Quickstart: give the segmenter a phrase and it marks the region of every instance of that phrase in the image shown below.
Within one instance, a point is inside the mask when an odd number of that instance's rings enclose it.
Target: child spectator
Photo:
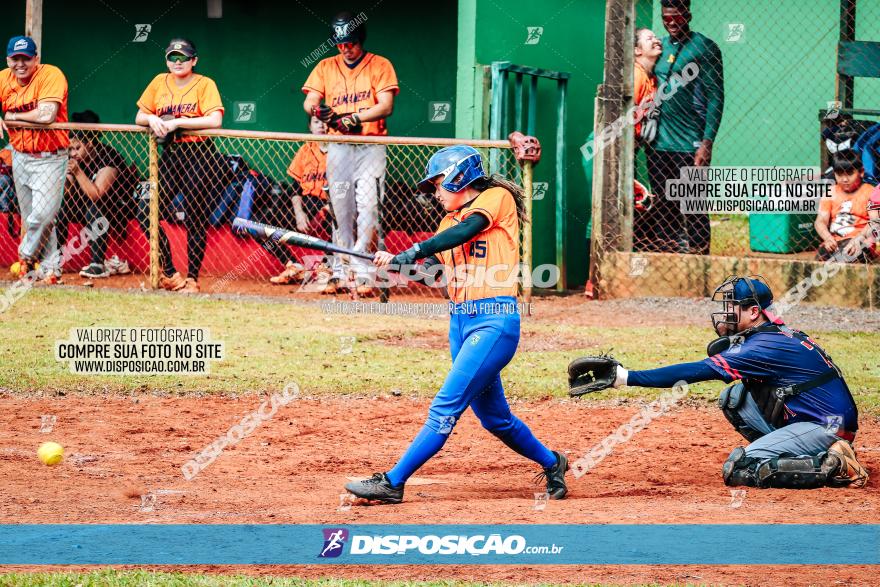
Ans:
[[[307,233],[316,231],[315,221],[321,222],[328,214],[326,179],[327,144],[312,141],[304,144],[296,153],[287,170],[287,174],[293,179],[293,193],[292,198],[295,228],[298,232]],[[289,248],[278,243],[269,250],[285,267],[282,273],[269,279],[273,285],[285,285],[302,282],[308,277],[302,264],[298,263]],[[328,125],[315,116],[309,116],[309,129],[312,134],[325,135],[328,131]],[[321,263],[316,269],[316,278],[329,279],[332,271]]]
[[[836,183],[831,189],[832,197],[823,199],[814,226],[822,241],[817,252],[816,259],[822,261],[832,258],[839,260],[866,262],[873,256],[870,251],[870,247],[864,247],[862,236],[868,226],[868,205],[873,189],[870,185],[863,183],[864,169],[858,154],[851,150],[835,153],[832,164]]]

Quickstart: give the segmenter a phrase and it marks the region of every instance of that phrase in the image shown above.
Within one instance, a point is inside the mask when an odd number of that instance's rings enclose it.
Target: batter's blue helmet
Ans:
[[[451,192],[459,192],[478,179],[487,177],[483,169],[482,158],[479,152],[472,147],[465,145],[458,145],[444,148],[435,153],[430,159],[426,167],[426,175],[418,184],[419,190],[423,193],[430,194],[435,192],[435,184],[430,180],[443,176],[442,187]]]

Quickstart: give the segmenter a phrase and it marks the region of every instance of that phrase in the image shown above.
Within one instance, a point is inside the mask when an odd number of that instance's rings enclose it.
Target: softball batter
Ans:
[[[520,320],[516,303],[517,282],[499,274],[519,270],[519,231],[524,218],[522,191],[518,186],[497,176],[486,177],[480,154],[468,145],[443,148],[428,161],[426,176],[418,185],[423,193],[435,193],[447,213],[434,236],[397,255],[379,251],[373,259],[378,267],[412,265],[417,259],[424,259],[426,268],[441,264],[445,271],[495,275],[491,283],[467,284],[450,278],[448,287],[451,313],[449,338],[453,363],[452,368],[430,408],[426,423],[398,463],[386,473],[375,473],[371,479],[346,484],[345,488],[358,497],[390,503],[401,503],[406,480],[441,449],[462,413],[470,406],[484,427],[515,451],[541,465],[550,499],[562,499],[567,491],[564,476],[568,463],[566,457],[545,447],[521,420],[512,414],[504,395],[500,372],[514,356],[520,335]]]

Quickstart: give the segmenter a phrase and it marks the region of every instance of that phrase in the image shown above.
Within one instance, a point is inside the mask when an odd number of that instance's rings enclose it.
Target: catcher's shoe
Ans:
[[[403,483],[398,487],[392,486],[385,473],[375,473],[371,478],[354,482],[350,482],[345,485],[345,489],[359,498],[387,503],[401,503],[403,498],[404,488]]]
[[[270,282],[274,285],[289,285],[303,282],[306,275],[306,273],[302,265],[288,261],[283,272],[276,276],[270,278]]]
[[[550,499],[558,500],[564,498],[567,493],[567,486],[564,479],[565,472],[569,469],[567,457],[563,454],[552,450],[557,459],[557,463],[552,467],[545,469],[534,478],[536,482],[546,477],[547,491]]]
[[[860,488],[865,486],[869,477],[867,470],[858,462],[855,452],[849,442],[842,440],[838,440],[828,449],[829,455],[836,455],[840,463],[840,467],[835,473],[830,484],[838,486],[843,485],[848,485],[852,487]]]

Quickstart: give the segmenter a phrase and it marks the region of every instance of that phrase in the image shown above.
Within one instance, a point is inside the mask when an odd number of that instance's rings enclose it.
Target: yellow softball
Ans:
[[[44,442],[38,449],[37,454],[40,460],[45,464],[51,466],[57,465],[59,463],[63,460],[64,450],[62,446],[55,442]]]
[[[23,269],[22,265],[20,261],[16,261],[11,265],[9,270],[11,274],[15,277],[23,277],[24,275]],[[40,266],[39,262],[34,264],[34,270],[39,270]]]

